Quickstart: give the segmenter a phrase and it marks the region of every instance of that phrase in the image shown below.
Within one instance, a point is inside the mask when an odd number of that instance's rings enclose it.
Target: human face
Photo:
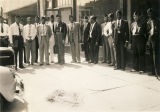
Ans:
[[[69,19],[72,24],[73,21],[73,17],[70,17]]]
[[[54,22],[54,18],[52,17],[50,18],[51,22]]]
[[[139,20],[139,16],[137,15],[133,15],[134,20],[137,22]]]
[[[45,20],[46,19],[42,18],[42,24],[45,24]]]
[[[15,17],[15,22],[19,24],[20,22],[20,18],[19,17]]]
[[[108,18],[106,17],[104,17],[104,22],[107,22],[108,20]]]
[[[31,18],[27,18],[27,23],[30,24],[31,24]]]
[[[57,21],[58,23],[61,22],[61,17],[57,17]]]
[[[39,23],[39,18],[35,18],[35,22],[38,23]]]
[[[119,21],[121,18],[121,14],[119,13],[117,13],[116,16]]]

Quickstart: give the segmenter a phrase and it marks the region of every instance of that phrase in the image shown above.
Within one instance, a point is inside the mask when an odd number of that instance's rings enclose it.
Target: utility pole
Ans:
[[[77,0],[73,0],[73,4],[72,8],[73,6],[72,11],[73,17],[75,18],[75,22],[77,20],[76,16],[77,17],[76,15],[77,11]]]

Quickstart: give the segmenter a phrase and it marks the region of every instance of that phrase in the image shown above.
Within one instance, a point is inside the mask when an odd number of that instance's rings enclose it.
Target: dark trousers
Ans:
[[[15,61],[16,67],[17,69],[17,56],[19,52],[19,67],[22,67],[23,65],[23,45],[24,45],[23,41],[23,37],[21,36],[13,36],[13,46],[15,57]]]
[[[124,69],[125,67],[125,42],[122,36],[123,35],[119,35],[119,33],[116,37],[115,42],[115,51],[113,51],[117,53],[115,53],[116,55],[116,64],[117,68],[121,68]]]
[[[65,48],[63,41],[62,43],[63,39],[63,36],[64,34],[60,32],[57,32],[56,35],[56,44],[58,48],[58,63],[63,64],[65,63],[64,55],[65,53],[64,49],[65,51],[64,46]]]
[[[159,44],[160,46],[159,41],[160,41],[159,36],[160,35],[156,34],[152,36],[151,39],[150,45],[151,45],[150,53],[151,55],[152,69],[152,74],[155,74],[160,75],[159,71],[160,73],[160,65],[159,67],[160,63],[160,58],[159,60],[160,56],[159,58],[160,55],[159,46],[160,48]]]
[[[90,58],[91,62],[98,63],[98,57],[99,51],[99,47],[100,46],[96,45],[96,40],[94,38],[90,38],[89,41],[89,55],[91,59]]]
[[[132,37],[132,42],[133,56],[133,68],[136,70],[140,71],[144,71],[145,67],[145,37],[140,35],[137,35]]]
[[[9,41],[8,42],[8,37],[4,36],[0,36],[0,47],[8,47]]]
[[[35,40],[35,45],[36,43],[35,52],[35,61],[37,64],[38,60],[38,51],[39,47],[38,38],[36,35]]]
[[[84,42],[84,49],[85,57],[86,61],[89,61],[90,60],[89,51],[89,43],[88,42]]]
[[[26,52],[25,47],[23,47],[24,59],[24,63],[26,63]]]

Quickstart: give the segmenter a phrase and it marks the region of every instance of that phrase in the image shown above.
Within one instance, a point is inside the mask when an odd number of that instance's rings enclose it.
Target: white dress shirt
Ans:
[[[113,23],[112,22],[108,22],[104,28],[104,34],[105,36],[109,36],[112,35],[113,31],[113,26],[112,25]]]
[[[57,23],[58,22],[53,22],[52,24],[51,20],[48,24],[50,27],[52,32],[52,36],[54,34],[53,29],[53,24],[54,26],[54,30],[55,30]]]
[[[140,28],[137,24],[137,22],[134,22],[132,28],[133,26],[132,31],[132,35],[136,35],[136,32],[137,34],[140,30]]]
[[[23,32],[23,25],[19,23],[19,26],[18,25],[16,22],[12,24],[9,29],[9,37],[10,43],[13,43],[12,36],[15,35],[20,36],[21,33],[22,36]],[[20,26],[20,31],[19,33],[19,28]]]
[[[39,36],[46,36],[47,31],[46,24],[40,24],[38,28],[39,28]]]
[[[92,24],[91,23],[90,30],[90,38],[92,38],[92,32],[96,22]]]
[[[31,24],[28,24],[24,26],[23,30],[23,34],[24,42],[26,42],[26,40],[31,40],[29,39],[34,40],[35,38],[37,33],[37,29],[36,29],[35,25]]]
[[[0,23],[0,36],[9,36],[9,25],[5,24],[6,23],[1,24],[3,23]],[[1,29],[3,26],[3,32],[2,34]]]

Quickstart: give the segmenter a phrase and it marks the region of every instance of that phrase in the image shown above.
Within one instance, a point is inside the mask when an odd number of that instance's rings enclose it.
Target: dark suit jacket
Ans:
[[[114,40],[116,44],[118,36],[120,36],[122,36],[120,38],[122,39],[117,41],[122,41],[124,43],[127,41],[129,41],[129,29],[128,22],[122,19],[121,22],[121,24],[119,28],[118,27],[117,21],[116,19],[115,23],[114,27],[115,25],[114,30]],[[120,35],[118,33],[118,31],[120,31]]]
[[[101,26],[96,22],[93,28],[92,33],[93,34],[91,34],[93,39],[97,42],[99,43],[101,36]]]
[[[86,43],[88,41],[89,37],[90,24],[91,23],[88,23],[86,28],[85,29],[83,24],[82,28],[83,26],[83,33],[84,43]]]
[[[63,38],[65,41],[67,32],[67,27],[65,23],[64,22],[60,22],[59,24],[58,22],[55,28],[55,32],[61,32],[63,33]],[[61,31],[59,30],[61,29]],[[61,28],[60,28],[60,27],[61,27]]]

